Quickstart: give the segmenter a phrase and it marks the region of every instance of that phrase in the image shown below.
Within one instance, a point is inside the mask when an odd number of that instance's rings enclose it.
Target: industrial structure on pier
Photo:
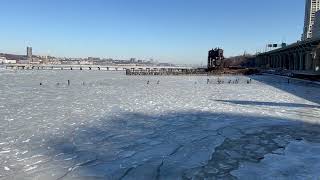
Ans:
[[[213,49],[208,52],[208,58],[207,71],[217,70],[218,69],[222,67],[223,63],[224,62],[222,62],[224,58],[223,51],[224,53],[223,49],[217,48]]]

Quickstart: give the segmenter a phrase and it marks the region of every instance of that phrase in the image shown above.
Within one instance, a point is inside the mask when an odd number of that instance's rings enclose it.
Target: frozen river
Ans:
[[[320,179],[320,87],[300,84],[288,84],[286,80],[268,76],[254,76],[251,84],[247,84],[248,77],[234,77],[228,76],[220,77],[224,84],[217,84],[217,77],[211,77],[209,85],[205,76],[158,77],[126,76],[122,73],[91,71],[0,71],[0,179],[137,179],[141,180],[158,179],[289,179]],[[239,78],[239,84],[232,83]],[[67,79],[72,83],[67,86]]]

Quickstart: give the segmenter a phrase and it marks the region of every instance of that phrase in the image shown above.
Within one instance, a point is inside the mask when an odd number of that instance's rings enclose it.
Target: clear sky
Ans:
[[[223,48],[227,56],[241,54],[245,51],[252,53],[263,49],[266,43],[294,42],[300,39],[303,28],[304,10],[305,0],[1,0],[0,19],[1,24],[0,43],[0,52],[25,54],[25,46],[33,46],[34,54],[73,57],[86,57],[91,56],[95,57],[126,58],[134,57],[146,59],[153,58],[160,61],[180,63],[198,63],[206,61],[207,51],[211,48],[218,46]]]

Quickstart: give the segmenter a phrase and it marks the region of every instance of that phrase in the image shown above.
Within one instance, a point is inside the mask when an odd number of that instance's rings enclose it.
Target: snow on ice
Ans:
[[[83,71],[0,71],[0,167],[0,179],[220,179],[273,179],[277,177],[281,179],[316,179],[320,177],[319,168],[320,128],[319,124],[320,110],[320,98],[319,87],[313,85],[296,82],[290,84],[284,79],[267,76],[224,76],[219,78],[224,84],[217,84],[217,77],[197,76],[126,76],[122,73],[115,72]],[[247,84],[248,78],[253,78],[252,84]],[[231,82],[240,79],[238,84],[227,82]],[[69,79],[72,85],[66,84]],[[211,82],[207,85],[207,77]]]

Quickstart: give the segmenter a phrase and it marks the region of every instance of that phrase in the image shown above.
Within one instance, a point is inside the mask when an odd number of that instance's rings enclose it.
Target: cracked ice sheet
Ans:
[[[256,130],[260,126],[273,125],[282,123],[293,124],[290,120],[316,121],[319,114],[318,109],[289,106],[276,107],[247,105],[238,105],[226,102],[220,102],[215,100],[247,100],[268,102],[297,103],[309,105],[318,105],[304,99],[264,84],[255,81],[250,86],[245,83],[245,77],[239,77],[243,83],[230,85],[206,84],[206,77],[188,76],[176,77],[172,76],[158,77],[134,77],[126,76],[122,73],[73,71],[23,71],[11,72],[6,71],[0,73],[0,108],[0,177],[18,179],[22,177],[26,179],[56,179],[60,177],[79,179],[81,177],[103,177],[118,178],[126,174],[126,178],[137,176],[147,169],[151,173],[145,178],[157,176],[158,168],[161,177],[165,177],[165,172],[172,177],[177,177],[184,171],[206,163],[216,146],[219,146],[225,137],[235,139],[242,135],[240,131],[231,127],[250,128]],[[319,90],[312,87],[291,86],[307,94]],[[71,86],[65,84],[70,78]],[[223,77],[227,79],[234,79],[237,77]],[[150,79],[151,85],[145,85]],[[155,84],[160,78],[160,85]],[[39,82],[44,83],[40,88]]]
[[[283,154],[270,154],[266,155],[264,159],[259,163],[245,163],[241,164],[239,169],[232,172],[232,174],[240,179],[246,179],[250,180],[261,179],[293,179],[291,180],[300,179],[313,179],[315,180],[320,178],[320,162],[320,144],[306,142],[304,141],[293,141],[288,145]]]

